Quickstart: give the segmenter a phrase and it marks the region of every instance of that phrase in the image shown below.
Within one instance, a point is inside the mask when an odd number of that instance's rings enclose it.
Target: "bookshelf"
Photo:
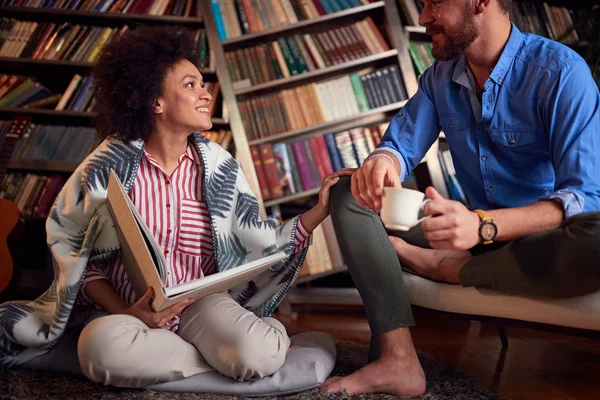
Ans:
[[[400,15],[395,0],[378,1],[278,27],[273,27],[260,32],[247,33],[240,36],[222,39],[219,35],[216,18],[210,2],[205,2],[199,7],[204,17],[210,43],[213,52],[222,95],[229,112],[231,129],[237,152],[236,156],[246,175],[253,190],[260,202],[262,216],[267,215],[267,208],[276,215],[280,206],[301,203],[317,196],[320,186],[268,199],[263,199],[255,165],[250,151],[252,147],[268,144],[290,143],[301,140],[306,140],[332,132],[341,132],[389,121],[406,103],[406,99],[363,110],[342,117],[324,121],[295,129],[287,129],[259,137],[252,134],[244,123],[241,109],[245,100],[258,98],[286,90],[294,90],[300,86],[316,84],[367,69],[377,69],[392,65],[398,66],[400,77],[408,98],[417,91],[417,81],[408,52],[408,39],[400,22]],[[368,17],[372,19],[390,47],[386,50],[284,77],[251,83],[241,87],[234,81],[234,72],[228,64],[228,54],[241,50],[277,41],[283,37],[317,35],[330,29],[357,23]],[[309,284],[314,280],[346,272],[343,262],[332,262],[331,269],[298,277],[297,285]],[[319,289],[331,294],[336,293],[338,289]],[[296,288],[290,294],[291,303],[296,303],[294,295]],[[438,161],[434,154],[432,160]]]
[[[217,74],[221,83],[221,90],[230,115],[230,124],[237,152],[236,156],[261,204],[261,215],[266,215],[265,208],[309,197],[318,193],[317,187],[284,196],[263,200],[259,181],[250,150],[251,147],[266,144],[287,142],[313,137],[329,132],[337,132],[363,126],[390,119],[405,104],[405,100],[366,110],[350,115],[294,129],[286,129],[276,133],[261,137],[255,137],[244,124],[240,107],[244,100],[257,98],[288,89],[292,90],[302,85],[314,84],[367,68],[377,68],[392,64],[399,66],[402,82],[409,97],[416,92],[416,78],[412,70],[407,52],[407,44],[399,22],[399,15],[394,1],[377,1],[285,25],[274,27],[258,32],[247,33],[236,37],[220,38],[213,8],[208,1],[199,6],[204,15],[210,43],[214,53]],[[387,30],[379,29],[389,45],[388,50],[334,64],[297,74],[241,87],[236,87],[228,62],[227,54],[242,49],[276,41],[280,38],[296,35],[317,34],[336,27],[355,23],[369,17],[378,22],[377,27],[385,26]]]
[[[19,201],[24,228],[23,240],[27,241],[29,251],[18,259],[21,269],[20,290],[27,290],[31,298],[44,291],[51,282],[51,262],[45,236],[45,221],[49,206],[65,181],[80,163],[69,158],[42,159],[50,156],[43,153],[43,157],[21,157],[10,159],[6,165],[6,171],[11,180],[7,180],[3,190],[9,188],[8,197]],[[188,17],[129,13],[124,14],[77,10],[0,6],[1,22],[9,20],[45,23],[80,25],[86,27],[112,28],[118,31],[122,26],[151,25],[173,25],[195,30],[204,29],[204,21],[192,6],[193,15]],[[84,60],[76,61],[55,58],[51,59],[24,57],[2,54],[0,58],[0,74],[32,78],[56,94],[63,94],[75,73],[85,77],[92,72],[95,63]],[[72,127],[72,146],[62,146],[66,152],[71,148],[77,150],[80,136],[91,131],[97,114],[92,110],[84,111],[55,110],[54,105],[43,108],[26,108],[10,106],[0,106],[0,121],[10,121],[18,117],[28,117],[37,126],[61,126]],[[200,70],[206,82],[219,82],[213,63]],[[213,120],[214,130],[229,129],[229,121],[218,114]],[[0,153],[7,147],[0,131]],[[194,4],[197,0],[175,0],[169,4],[180,2]],[[4,171],[0,171],[0,186],[4,177]],[[33,42],[37,39],[29,36],[24,39]],[[3,35],[8,33],[4,24]],[[15,192],[15,187],[23,193]],[[221,107],[217,104],[218,113]]]

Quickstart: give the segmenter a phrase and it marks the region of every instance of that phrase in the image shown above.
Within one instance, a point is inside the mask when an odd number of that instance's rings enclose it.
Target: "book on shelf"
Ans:
[[[188,17],[196,15],[195,5],[195,1],[191,0],[116,0],[92,1],[88,0],[78,1],[60,1],[60,2],[49,0],[4,0],[1,5],[6,6],[55,9],[62,10],[96,12],[125,13],[144,14],[162,16],[179,16]]]
[[[431,43],[427,42],[422,42],[410,41],[408,48],[411,59],[416,72],[418,76],[424,73],[426,69],[433,65],[435,60],[432,54]]]
[[[160,311],[176,303],[189,298],[200,299],[212,294],[226,291],[247,282],[270,267],[286,258],[285,252],[279,252],[228,270],[216,273],[184,284],[167,287],[166,280],[169,266],[163,255],[163,252],[125,191],[117,175],[111,170],[108,186],[107,203],[113,218],[121,242],[123,262],[137,297],[142,297],[149,287],[154,288],[154,297],[151,305],[155,311]]]
[[[365,0],[347,0],[343,1],[331,0],[263,0],[259,1],[245,0],[210,0],[211,7],[220,41],[249,34],[262,32],[266,30],[285,27],[296,23],[300,21],[313,19],[325,15],[368,4],[372,1]]]

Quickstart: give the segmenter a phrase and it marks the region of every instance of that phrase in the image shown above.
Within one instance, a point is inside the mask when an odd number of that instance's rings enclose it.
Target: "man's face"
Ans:
[[[473,6],[470,0],[422,0],[425,6],[420,16],[419,21],[420,25],[426,27],[427,34],[432,35],[432,54],[437,60],[444,61],[450,60],[462,55],[465,51],[475,40],[479,35],[479,30],[475,22],[473,10]]]

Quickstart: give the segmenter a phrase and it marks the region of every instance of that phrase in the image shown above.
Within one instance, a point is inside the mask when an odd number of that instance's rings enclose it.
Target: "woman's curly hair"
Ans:
[[[154,102],[163,92],[163,82],[170,69],[180,61],[185,59],[197,65],[197,52],[190,31],[184,28],[164,26],[144,26],[126,30],[123,34],[113,39],[103,50],[99,60],[92,73],[96,94],[98,114],[96,121],[96,129],[99,137],[103,138],[114,134],[125,140],[147,139],[155,128],[155,119],[153,109]]]

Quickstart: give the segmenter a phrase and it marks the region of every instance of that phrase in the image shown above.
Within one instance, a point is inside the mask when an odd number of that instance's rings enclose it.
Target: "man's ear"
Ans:
[[[475,0],[475,8],[474,10],[476,14],[480,14],[491,7],[492,3],[492,0]],[[497,1],[499,0],[494,0]]]
[[[162,99],[159,98],[154,101],[153,110],[155,114],[162,114],[164,110],[163,109]]]

